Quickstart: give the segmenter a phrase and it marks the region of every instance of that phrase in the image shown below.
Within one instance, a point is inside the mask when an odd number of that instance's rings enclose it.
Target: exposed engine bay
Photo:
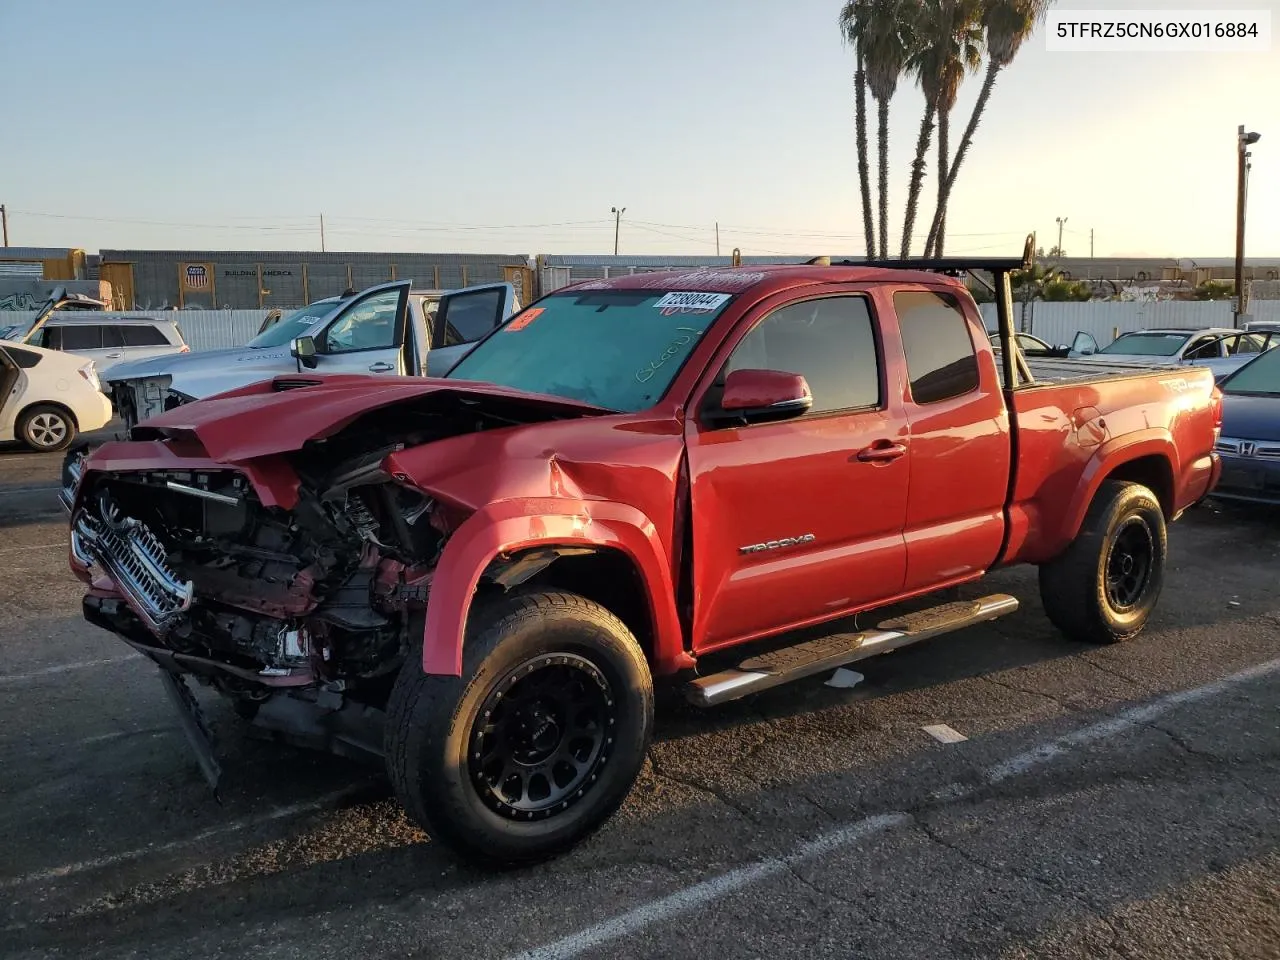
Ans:
[[[62,502],[71,509],[72,556],[94,582],[84,600],[85,618],[125,639],[174,674],[192,674],[231,699],[246,719],[284,709],[294,715],[269,722],[281,733],[310,733],[315,746],[336,749],[331,732],[313,730],[314,719],[299,719],[298,705],[328,713],[381,711],[397,672],[421,639],[432,574],[447,538],[467,514],[384,472],[387,454],[457,435],[557,418],[557,413],[533,408],[514,415],[499,404],[483,411],[458,401],[373,411],[334,435],[283,455],[298,479],[297,503],[289,510],[265,505],[245,474],[235,469],[165,469],[110,472],[93,471],[84,451],[66,458]],[[170,439],[145,423],[129,432],[132,440]],[[361,750],[376,752],[378,738],[369,736]]]

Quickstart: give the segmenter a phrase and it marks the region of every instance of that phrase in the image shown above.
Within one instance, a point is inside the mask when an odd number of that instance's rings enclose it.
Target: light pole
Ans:
[[[1235,279],[1236,304],[1234,326],[1238,327],[1241,322],[1240,318],[1246,311],[1246,299],[1244,281],[1245,229],[1246,219],[1247,179],[1251,154],[1247,148],[1260,140],[1261,135],[1256,132],[1246,132],[1245,127],[1241,124],[1238,129],[1237,212]]]
[[[1063,258],[1063,229],[1069,218],[1063,217],[1058,217],[1056,220],[1058,227],[1058,241],[1057,250],[1059,259]]]
[[[626,208],[611,207],[611,211],[615,216],[615,239],[614,256],[618,255],[619,243],[620,219]]]

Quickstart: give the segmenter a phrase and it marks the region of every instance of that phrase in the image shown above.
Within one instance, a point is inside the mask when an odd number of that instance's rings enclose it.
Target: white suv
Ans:
[[[100,375],[106,374],[113,365],[126,361],[190,352],[178,324],[173,320],[144,317],[119,317],[87,313],[51,317],[29,342],[35,346],[79,355],[93,360]]]

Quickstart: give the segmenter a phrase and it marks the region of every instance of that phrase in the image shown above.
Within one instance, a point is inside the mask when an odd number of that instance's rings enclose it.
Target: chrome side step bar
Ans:
[[[686,698],[696,706],[711,707],[853,662],[895,650],[923,640],[1007,615],[1018,609],[1019,601],[1010,595],[994,594],[977,600],[948,603],[884,621],[876,629],[854,633],[839,633],[776,650],[744,661],[735,667],[694,680],[686,686]]]

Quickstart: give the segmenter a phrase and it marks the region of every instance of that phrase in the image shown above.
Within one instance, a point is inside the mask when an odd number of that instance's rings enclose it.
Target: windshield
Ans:
[[[570,398],[612,410],[631,412],[647,408],[660,398],[699,339],[732,298],[729,294],[650,290],[567,291],[549,296],[522,312],[474,348],[448,373],[449,378],[489,382],[522,390]]]
[[[335,301],[310,304],[284,317],[277,323],[248,342],[246,346],[250,348],[262,348],[283,346],[298,337],[312,334],[316,323],[334,312],[341,304]]]
[[[1267,395],[1280,396],[1280,347],[1265,352],[1255,359],[1237,370],[1220,384],[1220,389],[1226,394]]]
[[[1137,333],[1123,335],[1106,347],[1099,350],[1098,354],[1109,354],[1151,356],[1173,356],[1189,338],[1190,334],[1178,333]]]

